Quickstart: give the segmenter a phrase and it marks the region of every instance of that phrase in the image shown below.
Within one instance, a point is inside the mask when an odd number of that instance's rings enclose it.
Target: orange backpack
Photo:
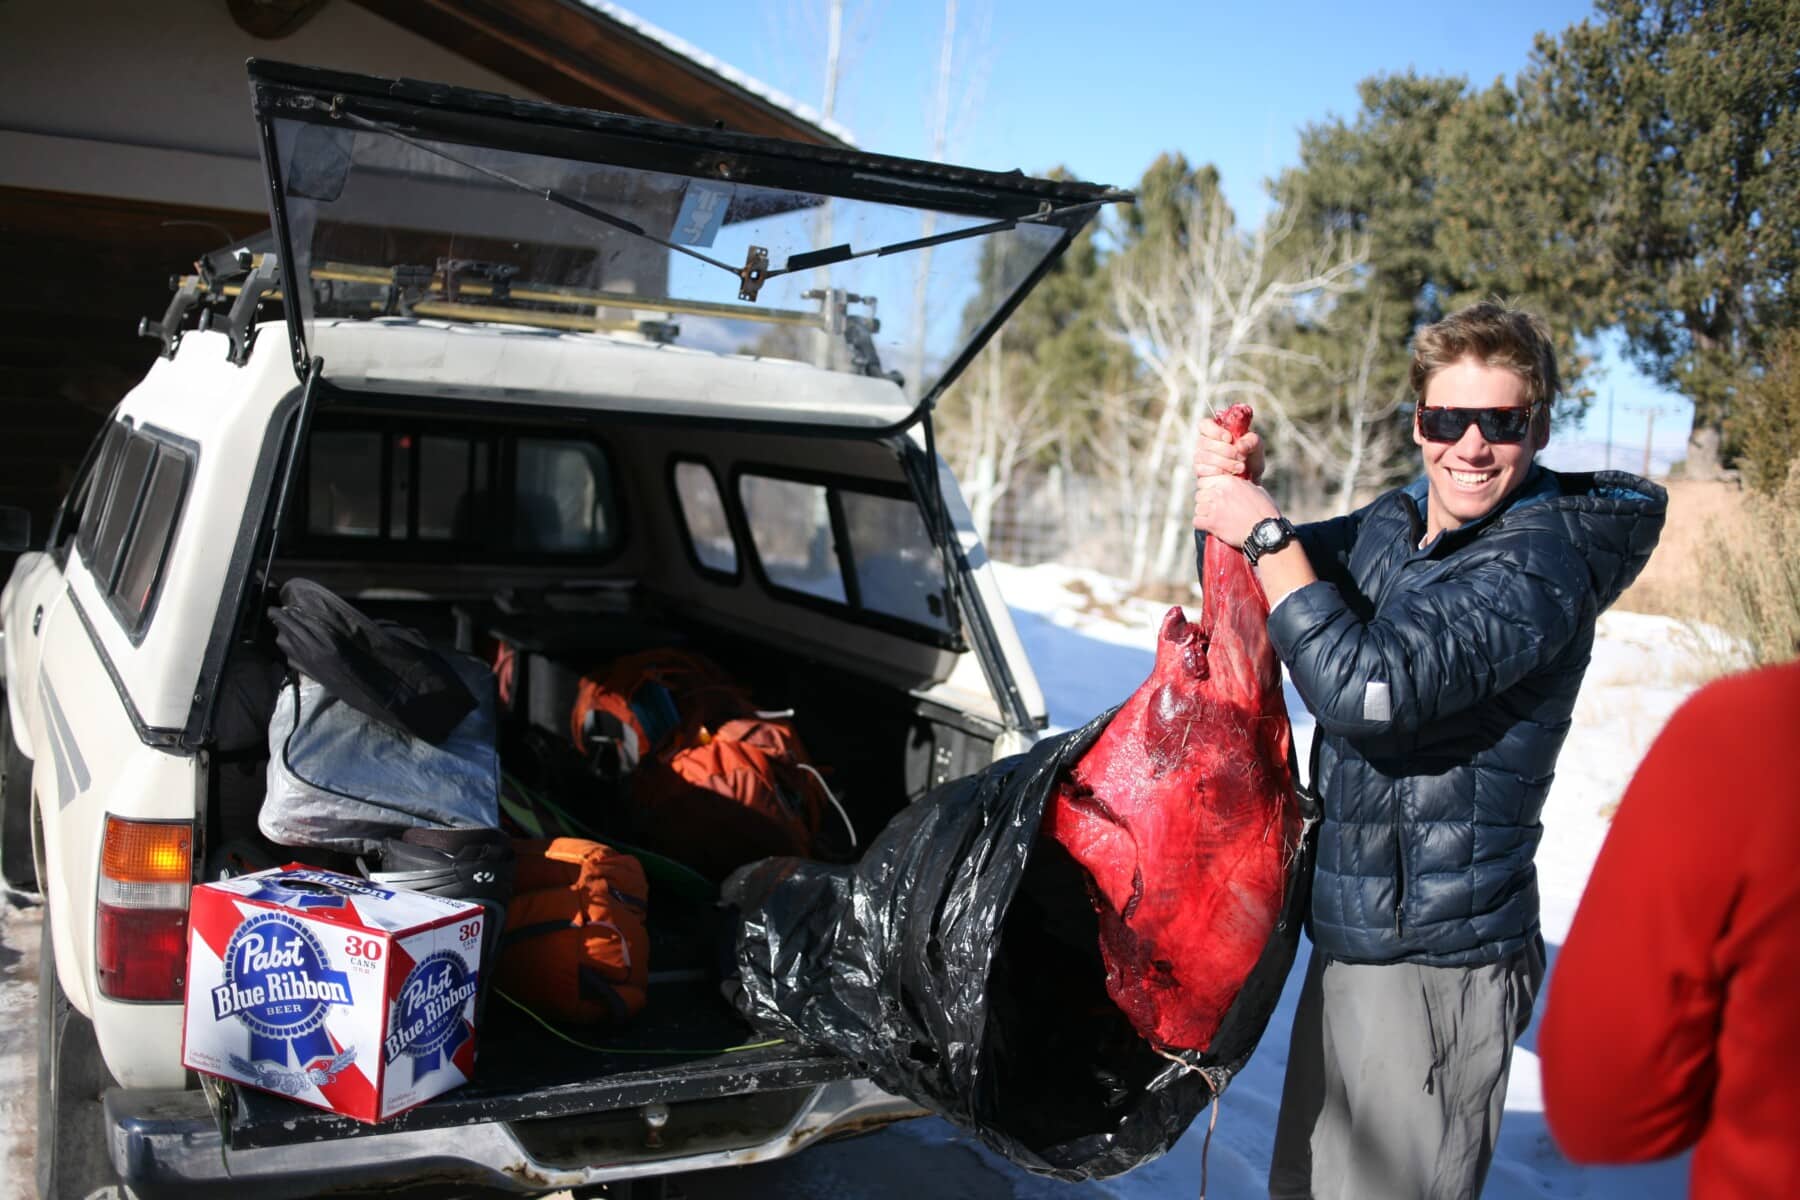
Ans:
[[[576,747],[616,775],[628,775],[680,731],[704,725],[717,725],[753,709],[748,694],[714,664],[698,654],[664,648],[630,655],[615,661],[602,675],[583,677],[571,713],[571,738]]]
[[[515,840],[516,874],[495,976],[499,988],[533,1012],[572,1023],[622,1022],[642,1009],[647,997],[649,939],[646,925],[647,881],[639,860],[595,841],[565,837],[547,840]]]
[[[626,778],[635,834],[648,846],[719,880],[739,865],[774,854],[810,857],[829,795],[791,724],[780,716],[759,715],[749,693],[709,659],[690,652],[661,648],[618,659],[604,674],[584,678],[571,714],[571,732],[584,754],[615,776]]]

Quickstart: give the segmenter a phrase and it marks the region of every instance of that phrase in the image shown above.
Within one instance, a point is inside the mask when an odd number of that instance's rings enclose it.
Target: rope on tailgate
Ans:
[[[785,1044],[785,1039],[779,1038],[724,1047],[676,1048],[641,1048],[597,1045],[576,1039],[561,1031],[539,1014],[497,986],[494,993],[524,1013],[551,1034],[569,1044],[594,1053],[621,1055],[695,1056],[746,1052]]]

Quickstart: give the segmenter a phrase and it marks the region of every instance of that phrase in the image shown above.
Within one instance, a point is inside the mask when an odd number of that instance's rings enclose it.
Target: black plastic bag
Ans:
[[[936,789],[893,819],[856,865],[837,867],[796,859],[768,859],[743,868],[726,881],[723,898],[740,911],[735,946],[735,1003],[759,1031],[826,1047],[855,1060],[876,1083],[969,1130],[1015,1163],[1035,1172],[1075,1181],[1116,1175],[1162,1155],[1248,1059],[1274,1010],[1296,951],[1312,866],[1311,829],[1290,867],[1281,921],[1205,1054],[1179,1063],[1151,1049],[1108,998],[1084,871],[1038,827],[1057,781],[1093,743],[1113,715],[1110,711],[1077,730],[1041,741],[1028,752]]]
[[[269,618],[277,630],[276,644],[293,668],[319,682],[327,692],[369,718],[431,743],[441,742],[477,707],[477,698],[419,632],[390,622],[377,622],[319,583],[297,577],[284,583],[280,593],[283,606],[271,608]]]

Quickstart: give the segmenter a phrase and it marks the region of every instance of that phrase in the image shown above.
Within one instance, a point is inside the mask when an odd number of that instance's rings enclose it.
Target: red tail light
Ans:
[[[192,827],[186,822],[139,822],[108,816],[103,844],[99,882],[95,950],[100,992],[109,998],[136,1001],[181,1001],[185,979],[187,908],[191,881]]]
[[[141,911],[103,906],[99,909],[96,948],[101,993],[115,999],[139,1001],[181,1001],[185,976],[187,911],[157,910]]]

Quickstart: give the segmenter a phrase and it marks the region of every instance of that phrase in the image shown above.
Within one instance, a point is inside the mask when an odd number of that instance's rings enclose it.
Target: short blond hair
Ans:
[[[1409,379],[1418,407],[1423,407],[1429,382],[1438,372],[1466,358],[1474,358],[1485,366],[1510,370],[1524,382],[1534,427],[1540,431],[1547,427],[1551,406],[1560,388],[1554,346],[1548,324],[1535,315],[1501,300],[1486,300],[1464,308],[1416,331]]]

